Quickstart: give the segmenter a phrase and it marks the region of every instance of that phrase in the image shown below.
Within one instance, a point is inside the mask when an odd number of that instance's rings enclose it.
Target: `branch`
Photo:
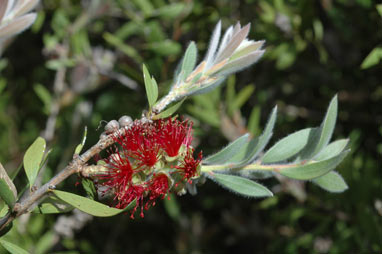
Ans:
[[[122,133],[127,129],[122,128],[111,134],[107,136],[102,138],[94,145],[84,153],[79,156],[74,156],[71,162],[67,166],[48,182],[35,191],[30,193],[30,195],[23,200],[19,200],[15,205],[12,211],[8,213],[5,217],[1,218],[0,223],[0,231],[10,224],[14,219],[27,212],[29,212],[29,210],[34,204],[42,199],[50,190],[55,189],[56,186],[71,175],[75,173],[80,173],[84,165],[94,156],[100,152],[114,143],[113,136],[114,135]]]

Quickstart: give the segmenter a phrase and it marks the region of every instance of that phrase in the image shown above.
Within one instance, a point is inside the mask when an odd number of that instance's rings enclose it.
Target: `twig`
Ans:
[[[75,173],[79,173],[84,165],[94,156],[106,148],[114,143],[113,135],[126,131],[122,128],[111,134],[103,138],[102,138],[94,145],[84,153],[80,156],[75,156],[69,164],[68,166],[67,166],[48,182],[35,191],[29,194],[30,195],[20,202],[20,199],[14,206],[13,210],[0,220],[0,231],[10,224],[14,219],[27,212],[29,208],[33,206],[37,202],[43,198],[48,192],[56,187],[60,183],[71,175]]]

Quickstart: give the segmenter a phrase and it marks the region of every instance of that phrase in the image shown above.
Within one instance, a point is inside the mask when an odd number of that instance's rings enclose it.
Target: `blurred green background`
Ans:
[[[145,218],[130,219],[129,215],[121,215],[111,218],[91,218],[78,213],[62,215],[33,215],[21,217],[7,237],[33,253],[319,253],[382,253],[382,171],[381,167],[382,143],[382,74],[382,6],[371,0],[322,0],[318,1],[278,0],[243,0],[179,1],[175,0],[53,1],[44,0],[37,8],[38,18],[32,28],[18,36],[7,46],[0,61],[0,162],[11,172],[21,163],[24,152],[37,136],[42,135],[52,149],[42,183],[67,164],[82,136],[84,126],[88,127],[87,147],[95,143],[102,131],[105,122],[127,115],[137,118],[147,106],[141,72],[142,62],[146,64],[159,83],[160,94],[166,94],[176,66],[189,42],[196,41],[202,59],[215,24],[221,19],[224,29],[238,21],[242,24],[251,23],[250,39],[266,40],[266,54],[256,65],[229,78],[224,86],[208,94],[188,99],[180,112],[195,121],[196,147],[208,155],[245,131],[259,134],[273,106],[278,104],[279,112],[273,142],[296,130],[319,125],[331,98],[337,93],[339,100],[339,116],[334,135],[335,139],[350,137],[352,152],[337,169],[349,185],[349,190],[340,194],[330,194],[309,183],[303,183],[282,178],[263,181],[277,195],[267,199],[248,199],[236,196],[211,182],[199,187],[197,196],[187,195],[160,202],[144,214]],[[75,187],[77,177],[72,177],[58,188],[84,194],[81,186]],[[22,173],[16,180],[16,186],[22,186],[27,181]]]

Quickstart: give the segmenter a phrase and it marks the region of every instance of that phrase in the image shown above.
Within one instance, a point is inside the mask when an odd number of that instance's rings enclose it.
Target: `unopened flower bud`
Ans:
[[[112,120],[106,124],[105,128],[104,128],[106,133],[111,133],[117,131],[119,128],[119,124],[116,120]]]
[[[120,119],[118,121],[120,126],[123,127],[129,126],[133,121],[131,117],[129,116],[125,116],[127,115],[120,117]]]

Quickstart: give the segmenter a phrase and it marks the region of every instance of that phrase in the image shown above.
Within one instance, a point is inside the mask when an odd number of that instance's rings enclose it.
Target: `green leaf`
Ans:
[[[218,152],[210,156],[203,160],[203,164],[223,164],[226,162],[236,154],[239,152],[242,147],[250,141],[250,139],[249,134],[245,134],[232,142]]]
[[[50,196],[46,198],[31,212],[35,213],[46,214],[53,214],[69,212],[75,208],[71,205],[63,201],[55,196]]]
[[[318,155],[314,157],[314,160],[319,161],[331,158],[338,155],[339,154],[346,149],[347,146],[349,141],[348,139],[342,139],[333,142],[326,146]]]
[[[12,254],[28,254],[30,253],[15,244],[7,241],[3,239],[0,239],[0,242],[3,247]]]
[[[176,55],[180,53],[182,48],[180,44],[174,41],[168,40],[164,40],[162,41],[154,41],[156,42],[149,43],[146,45],[147,49],[151,50],[157,54],[158,55],[163,56],[167,56]]]
[[[135,48],[129,45],[124,43],[123,40],[122,40],[116,36],[110,33],[107,32],[103,34],[103,38],[110,44],[118,49],[128,56],[133,59],[137,62],[142,62],[142,58],[139,54]]]
[[[73,154],[77,154],[77,155],[81,153],[79,152],[81,152],[86,141],[87,135],[87,127],[85,126],[83,137],[81,143],[78,145],[77,146],[75,150],[75,153]]]
[[[36,84],[34,87],[34,90],[35,92],[43,103],[44,105],[44,113],[48,115],[50,113],[51,107],[52,97],[50,93],[44,86],[40,84]]]
[[[336,122],[338,107],[337,94],[331,101],[324,119],[320,127],[320,137],[317,145],[314,152],[312,153],[315,155],[321,151],[329,142],[332,136]]]
[[[23,159],[24,167],[29,183],[30,188],[32,187],[35,181],[41,165],[46,146],[46,142],[42,137],[38,137],[34,142],[27,150],[25,154]]]
[[[7,183],[4,179],[0,178],[0,196],[9,207],[13,207],[14,204],[16,200],[16,197],[12,191]]]
[[[182,79],[183,81],[186,80],[193,70],[196,64],[197,56],[197,50],[196,46],[194,42],[191,42],[186,51],[183,59],[181,71],[182,75]]]
[[[262,185],[250,180],[249,179],[233,175],[219,174],[216,173],[212,175],[208,175],[208,177],[229,190],[247,197],[268,197],[273,196],[272,192]]]
[[[382,4],[378,4],[377,3],[376,8],[380,16],[382,17]]]
[[[247,128],[250,133],[255,136],[259,135],[260,134],[260,130],[259,126],[260,124],[261,110],[260,106],[255,106],[252,110],[248,121]]]
[[[373,49],[363,61],[361,65],[361,69],[367,69],[373,66],[378,64],[382,59],[382,47],[377,47]]]
[[[346,183],[341,176],[341,175],[336,172],[332,171],[320,177],[316,178],[312,180],[313,182],[314,183],[323,189],[328,191],[331,192],[337,193],[342,192],[348,189],[348,187]]]
[[[83,178],[81,182],[84,189],[89,198],[91,198],[93,201],[95,198],[95,196],[97,192],[94,184],[92,180],[85,178]]]
[[[157,15],[165,19],[173,19],[180,15],[185,7],[185,4],[183,3],[174,3],[172,4],[163,6],[157,10]]]
[[[147,95],[150,108],[154,105],[157,100],[158,96],[158,88],[155,81],[154,83],[152,78],[151,78],[149,73],[145,65],[143,63],[143,69],[144,81]]]
[[[314,162],[306,163],[308,164],[298,166],[294,166],[283,168],[275,169],[280,174],[294,179],[303,180],[308,180],[316,178],[321,176],[327,173],[336,167],[345,157],[348,154],[349,150],[347,150],[342,152],[338,155],[326,160]]]
[[[262,134],[258,139],[256,143],[256,145],[244,160],[237,166],[239,167],[243,166],[251,162],[256,159],[257,155],[263,150],[269,141],[273,133],[273,129],[275,124],[277,113],[277,105],[272,111],[266,126]]]
[[[245,103],[250,97],[254,91],[255,90],[255,86],[253,85],[249,85],[240,90],[240,91],[232,102],[232,103],[229,104],[229,112],[230,116],[235,110],[239,110]]]
[[[35,243],[34,249],[35,253],[44,254],[48,252],[55,244],[55,239],[57,238],[57,234],[52,230],[50,230],[41,236],[40,234],[39,239],[37,243]]]
[[[74,194],[67,192],[56,190],[51,191],[59,198],[80,210],[91,215],[99,217],[107,217],[114,216],[120,213],[128,210],[134,207],[136,202],[134,201],[129,204],[125,209],[119,209],[113,208],[93,200]]]
[[[296,132],[287,136],[279,141],[266,152],[261,160],[264,163],[270,163],[279,162],[290,158],[295,155],[299,152],[305,147],[308,142],[310,134],[312,130],[311,128],[307,128]]]
[[[319,128],[313,128],[309,135],[309,139],[307,144],[301,152],[300,151],[299,158],[301,160],[310,159],[319,153],[320,153],[323,148],[327,146],[332,136],[336,122],[338,107],[337,96],[334,96],[331,101],[324,119]]]
[[[177,111],[182,104],[185,100],[187,98],[184,98],[184,99],[178,102],[172,106],[158,114],[154,116],[153,117],[154,120],[156,120],[168,117],[170,116]]]
[[[3,201],[10,207],[12,208],[16,200],[17,196],[17,191],[12,181],[9,177],[6,171],[3,167],[1,163],[0,164],[0,196]]]

